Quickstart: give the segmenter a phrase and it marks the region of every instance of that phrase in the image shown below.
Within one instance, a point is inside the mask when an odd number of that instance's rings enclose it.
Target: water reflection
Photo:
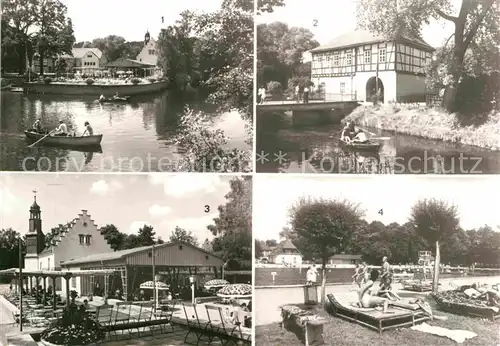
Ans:
[[[54,170],[58,169],[71,171],[149,171],[170,170],[174,164],[182,155],[173,140],[178,131],[180,116],[186,106],[212,114],[214,119],[214,128],[221,128],[230,139],[227,147],[250,151],[245,130],[246,122],[238,115],[230,113],[216,114],[212,105],[182,100],[178,96],[165,93],[132,97],[130,104],[99,103],[94,97],[42,95],[2,94],[2,99],[0,123],[2,155],[0,157],[0,170]],[[55,128],[60,120],[65,121],[70,129],[78,134],[84,131],[84,121],[90,121],[95,133],[103,133],[103,139],[100,148],[67,149],[42,145],[28,148],[23,132],[30,127],[38,116],[46,128]]]
[[[366,174],[439,174],[500,173],[500,152],[494,152],[484,149],[390,133],[369,129],[377,137],[387,138],[379,140],[382,145],[378,152],[363,152],[347,150],[339,145],[341,125],[330,125],[304,128],[294,127],[286,116],[280,116],[276,114],[262,114],[257,117],[257,172],[319,173]]]

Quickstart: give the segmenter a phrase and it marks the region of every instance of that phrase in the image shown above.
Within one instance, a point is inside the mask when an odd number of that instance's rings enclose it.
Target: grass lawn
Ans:
[[[451,339],[440,337],[406,328],[384,331],[382,335],[375,331],[354,323],[334,317],[322,310],[318,313],[330,322],[324,326],[324,335],[325,345],[357,346],[362,345],[398,345],[425,345],[429,346],[440,345],[457,345]],[[466,340],[463,345],[493,346],[500,345],[500,321],[492,322],[487,320],[456,315],[438,311],[434,302],[429,302],[433,308],[435,315],[448,317],[447,321],[429,321],[428,324],[451,329],[459,329],[471,331],[478,335],[474,338]],[[255,345],[303,345],[295,334],[280,328],[278,322],[262,326],[257,326],[255,330]]]

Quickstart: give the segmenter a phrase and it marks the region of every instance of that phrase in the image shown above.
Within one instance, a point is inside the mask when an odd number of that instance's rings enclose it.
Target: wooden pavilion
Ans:
[[[120,58],[116,60],[106,64],[106,68],[111,69],[118,71],[128,72],[129,71],[133,72],[133,76],[139,76],[144,77],[153,75],[157,67],[154,65],[135,60],[126,58]]]

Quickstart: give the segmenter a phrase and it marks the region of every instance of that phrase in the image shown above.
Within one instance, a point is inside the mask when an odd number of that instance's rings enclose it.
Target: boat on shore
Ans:
[[[124,103],[129,102],[130,96],[125,96],[123,97],[114,97],[102,99],[103,100],[99,99],[97,100],[101,103]]]
[[[341,139],[339,139],[340,144],[345,148],[355,151],[378,151],[381,146],[381,143],[370,141],[362,143],[358,142],[347,142]]]
[[[32,131],[27,130],[24,132],[27,139],[32,142],[35,142],[44,138],[43,140],[38,143],[42,144],[63,147],[74,149],[83,149],[80,151],[89,151],[86,149],[100,148],[100,144],[102,140],[103,135],[81,136],[61,136],[51,135],[47,136],[43,133],[39,133]]]

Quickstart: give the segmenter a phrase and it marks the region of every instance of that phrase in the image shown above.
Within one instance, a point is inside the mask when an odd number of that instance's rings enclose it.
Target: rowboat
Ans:
[[[81,136],[60,136],[50,135],[45,138],[40,143],[71,148],[75,147],[76,148],[99,147],[102,140],[103,135]],[[47,135],[42,133],[42,134],[27,130],[25,133],[27,139],[33,142],[40,140]]]
[[[349,143],[341,139],[339,139],[340,144],[344,147],[351,150],[360,151],[377,151],[381,147],[381,143],[378,143],[370,141],[362,143],[358,142],[349,142]]]
[[[126,97],[118,97],[106,98],[102,100],[101,99],[97,100],[101,103],[119,103],[128,102],[130,97],[128,96],[124,96]]]
[[[10,90],[10,92],[17,93],[21,93],[25,90],[23,88],[19,87],[11,87]]]

